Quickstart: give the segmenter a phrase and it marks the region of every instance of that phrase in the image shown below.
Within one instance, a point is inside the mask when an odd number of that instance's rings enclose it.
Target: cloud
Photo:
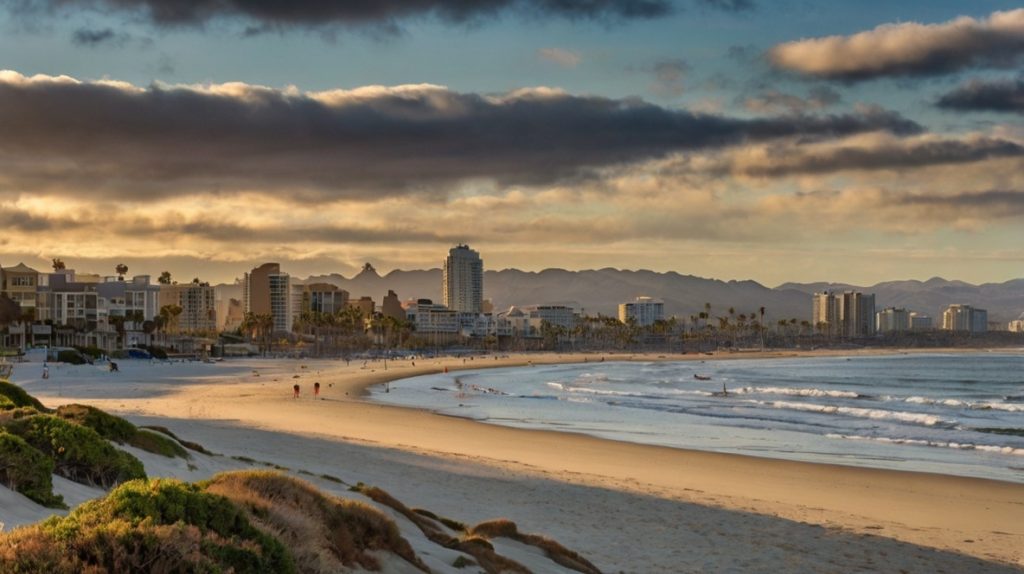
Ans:
[[[516,12],[544,17],[603,20],[651,19],[669,15],[673,7],[670,0],[383,0],[379,1],[269,0],[244,1],[229,0],[25,0],[15,7],[24,14],[48,14],[78,10],[117,12],[149,22],[157,27],[200,27],[214,20],[239,19],[254,23],[249,29],[300,27],[322,28],[332,26],[394,26],[396,21],[425,16],[435,17],[448,22],[461,23],[495,18],[506,12]],[[703,0],[711,4],[734,4],[730,2]]]
[[[777,68],[815,77],[852,81],[892,76],[928,76],[945,74],[971,68],[1011,68],[1019,65],[1024,57],[1024,8],[1009,11],[992,13],[988,18],[980,19],[963,16],[941,24],[906,23],[881,25],[871,30],[848,36],[832,36],[794,41],[774,46],[767,54],[769,61]]]
[[[684,92],[683,78],[690,68],[689,64],[684,59],[666,59],[654,63],[651,70],[654,75],[655,80],[651,90],[658,95],[679,96]]]
[[[548,61],[567,68],[573,68],[579,65],[582,59],[581,55],[575,52],[569,50],[558,48],[542,48],[537,51],[538,58],[542,60]]]
[[[781,177],[797,175],[826,174],[844,171],[908,170],[936,166],[966,164],[1004,158],[1024,158],[1024,145],[1013,140],[975,135],[957,138],[928,135],[906,138],[899,138],[884,134],[864,134],[839,141],[813,144],[772,144],[737,150],[729,156],[725,166],[715,166],[711,171],[754,177]]]
[[[772,89],[748,98],[744,102],[744,106],[747,110],[757,113],[769,113],[773,114],[780,113],[799,114],[822,109],[837,104],[842,100],[839,93],[829,87],[818,87],[811,90],[807,97],[801,97]]]
[[[729,12],[739,12],[750,11],[756,8],[754,0],[698,0],[698,4],[708,8],[716,9]]]
[[[153,84],[144,88],[112,80],[85,82],[64,76],[26,76],[6,70],[0,73],[0,188],[24,192],[87,193],[134,202],[181,195],[216,195],[241,191],[279,192],[284,188],[308,201],[444,194],[456,183],[483,179],[505,185],[538,185],[578,178],[593,169],[653,159],[675,153],[793,137],[814,141],[879,130],[905,134],[921,132],[921,126],[890,111],[867,107],[851,114],[742,119],[663,108],[640,100],[577,96],[549,88],[531,88],[498,95],[459,93],[435,85],[377,86],[319,92],[301,92],[293,87],[278,89],[240,83],[193,86]]]
[[[1024,79],[992,81],[972,80],[941,96],[936,103],[939,107],[953,110],[968,111],[984,111],[1024,113]]]

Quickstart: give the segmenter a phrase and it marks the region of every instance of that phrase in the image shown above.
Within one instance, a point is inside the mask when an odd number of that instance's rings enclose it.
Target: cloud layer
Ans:
[[[937,102],[937,106],[948,109],[967,111],[984,111],[1024,113],[1024,78],[1015,80],[989,81],[973,80],[941,96]]]
[[[996,12],[984,19],[962,17],[943,23],[930,25],[917,23],[887,24],[849,36],[832,36],[794,41],[777,45],[768,52],[768,59],[777,68],[815,77],[852,81],[891,76],[927,76],[944,74],[972,68],[1010,68],[1019,65],[1024,57],[1024,8],[1002,12]]]
[[[0,181],[7,190],[60,191],[69,185],[100,195],[130,199],[249,190],[277,192],[284,187],[313,199],[353,199],[414,193],[439,193],[458,182],[485,180],[502,184],[548,184],[586,175],[589,170],[653,159],[674,153],[792,137],[819,140],[878,130],[903,134],[919,132],[920,126],[894,113],[869,108],[850,114],[742,119],[667,109],[639,100],[576,96],[548,88],[525,89],[499,95],[466,94],[431,85],[363,88],[310,93],[237,83],[199,86],[154,85],[143,88],[115,81],[82,82],[68,77],[26,76],[7,71],[0,76]]]
[[[84,10],[122,14],[142,19],[160,27],[195,27],[220,19],[241,19],[272,27],[318,27],[334,25],[358,26],[367,25],[390,25],[409,18],[430,16],[451,22],[467,22],[493,18],[507,12],[515,12],[542,17],[607,20],[657,18],[672,12],[672,3],[668,0],[362,0],[356,1],[298,0],[23,0],[15,5],[22,14],[47,14],[61,11]],[[747,3],[742,1],[700,0],[702,4],[729,10],[741,9]]]

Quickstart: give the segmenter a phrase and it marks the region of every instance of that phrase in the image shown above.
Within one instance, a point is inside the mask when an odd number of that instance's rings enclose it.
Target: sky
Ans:
[[[54,257],[80,272],[110,273],[123,261],[131,274],[170,271],[176,279],[227,282],[266,260],[297,276],[334,273],[352,276],[368,261],[378,270],[439,268],[450,246],[465,242],[481,253],[487,269],[646,269],[765,283],[828,281],[867,285],[888,280],[942,277],[983,284],[1024,276],[1024,6],[1003,1],[738,0],[0,0],[0,267],[23,262],[44,271]]]

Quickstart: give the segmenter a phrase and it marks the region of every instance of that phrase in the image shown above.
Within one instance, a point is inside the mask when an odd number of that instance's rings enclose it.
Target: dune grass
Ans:
[[[415,512],[380,488],[368,486],[361,483],[350,489],[363,494],[372,500],[389,507],[409,519],[433,542],[447,548],[457,550],[473,557],[478,565],[489,574],[511,573],[530,574],[530,570],[521,564],[495,552],[493,546],[483,537],[470,534],[462,537],[454,537],[442,531],[436,522],[420,513]]]
[[[54,517],[40,524],[18,529],[9,534],[0,535],[0,562],[8,572],[46,572],[52,574],[69,574],[83,572],[150,572],[154,573],[215,572],[255,573],[274,572],[289,574],[296,571],[291,555],[280,541],[254,527],[241,509],[224,497],[203,491],[200,487],[173,480],[155,479],[129,481],[114,490],[106,497],[85,503],[65,517]]]
[[[40,412],[46,413],[51,411],[44,406],[40,401],[33,397],[23,389],[21,387],[0,379],[0,396],[4,397],[8,400],[0,404],[0,410],[7,410],[14,407],[30,407],[35,409]],[[8,402],[14,405],[12,407],[3,407]]]
[[[422,571],[429,571],[399,532],[393,521],[371,506],[354,501],[324,495],[307,482],[272,471],[237,471],[218,475],[203,484],[206,491],[224,496],[246,510],[248,517],[259,528],[280,538],[292,552],[297,567],[301,572],[326,573],[354,567],[371,570],[379,569],[380,565],[372,552],[385,551],[399,556]]]
[[[76,482],[108,489],[122,482],[146,476],[142,463],[129,453],[117,449],[91,428],[75,424],[53,415],[41,414],[5,422],[4,426],[7,431],[22,438],[26,443],[51,459],[54,465],[53,472]]]
[[[77,404],[67,404],[57,408],[56,415],[66,420],[92,429],[106,439],[122,444],[127,444],[152,453],[168,457],[190,458],[188,452],[179,444],[173,440],[155,433],[140,429],[127,420],[105,412],[93,406]]]
[[[497,519],[478,524],[469,530],[469,534],[489,538],[504,537],[542,549],[549,558],[561,566],[587,574],[601,574],[600,570],[590,562],[575,552],[566,548],[556,541],[539,535],[520,533],[516,524],[508,519]]]
[[[20,437],[9,433],[0,427],[0,483],[42,505],[51,508],[66,508],[62,496],[54,494],[52,488],[52,476],[54,465],[51,459]]]
[[[185,448],[203,454],[210,456],[217,456],[216,454],[208,450],[201,445],[197,443],[181,439],[181,438],[164,426],[148,425],[137,427],[141,429],[145,429],[157,432],[172,438]]]

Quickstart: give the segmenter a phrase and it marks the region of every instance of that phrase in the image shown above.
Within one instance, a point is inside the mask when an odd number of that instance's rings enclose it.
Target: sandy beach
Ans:
[[[321,360],[231,360],[213,364],[124,362],[120,373],[108,373],[94,366],[54,366],[47,381],[25,364],[15,369],[14,381],[49,405],[77,402],[92,404],[140,424],[159,424],[218,453],[245,456],[318,475],[322,473],[380,486],[409,504],[468,522],[506,516],[528,531],[545,534],[576,550],[607,572],[787,571],[839,572],[858,571],[959,572],[1024,570],[1024,485],[989,480],[796,462],[623,443],[574,434],[508,428],[365,401],[364,389],[389,380],[445,370],[600,360],[598,355],[546,355],[425,359],[365,363]],[[637,360],[707,360],[713,357],[648,355]],[[313,381],[321,382],[321,400],[312,400]],[[293,383],[302,386],[299,400],[291,399]],[[629,360],[630,355],[604,355],[609,360]],[[730,360],[745,354],[720,354]],[[760,359],[773,354],[750,353]]]

